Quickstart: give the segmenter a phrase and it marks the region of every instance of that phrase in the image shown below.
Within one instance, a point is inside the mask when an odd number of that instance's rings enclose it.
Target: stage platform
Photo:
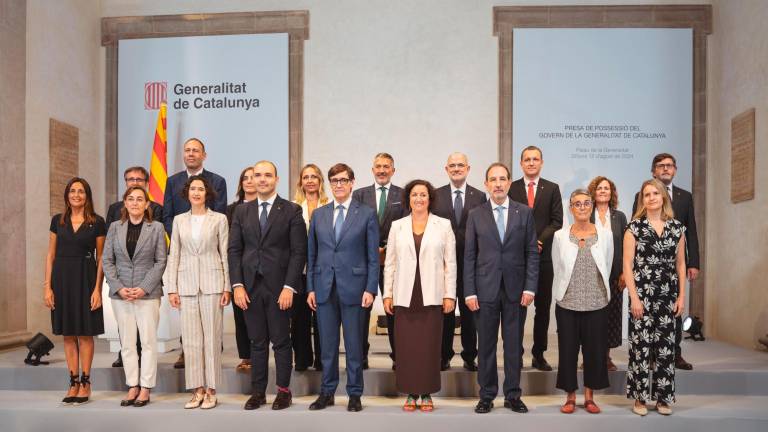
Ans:
[[[518,428],[544,430],[632,430],[768,431],[768,353],[740,348],[715,341],[684,342],[685,358],[695,365],[694,371],[678,371],[676,382],[678,399],[673,417],[665,418],[652,411],[642,419],[630,412],[631,402],[623,396],[626,365],[626,347],[613,350],[612,355],[620,370],[610,374],[611,388],[601,391],[596,400],[603,410],[601,415],[589,415],[582,408],[569,417],[558,412],[564,397],[555,387],[556,371],[545,373],[525,367],[522,376],[523,397],[532,411],[525,416],[503,409],[503,399],[497,399],[495,411],[488,415],[476,415],[473,410],[477,395],[476,374],[463,370],[460,356],[454,357],[451,370],[442,373],[442,389],[435,399],[438,408],[432,413],[403,413],[400,408],[403,398],[397,396],[386,336],[372,336],[371,369],[365,371],[364,412],[347,414],[343,369],[336,406],[317,413],[307,411],[319,388],[321,375],[318,371],[294,372],[291,385],[294,395],[294,406],[283,412],[272,412],[268,406],[254,412],[243,411],[242,407],[250,390],[249,375],[235,372],[234,367],[238,362],[228,334],[225,338],[224,382],[219,391],[220,406],[212,411],[182,410],[183,403],[189,398],[184,389],[183,371],[171,367],[179,352],[160,355],[157,386],[152,396],[152,403],[137,415],[136,408],[120,408],[119,403],[125,389],[122,369],[110,367],[114,357],[103,340],[98,342],[92,374],[95,392],[91,403],[76,407],[59,404],[69,382],[60,342],[50,357],[51,365],[34,367],[22,364],[27,350],[19,348],[0,352],[0,422],[3,430],[101,430],[106,427],[112,432],[124,430],[205,430],[213,428],[255,427],[259,430],[343,431],[364,429],[368,432],[401,428],[444,431],[477,428]],[[546,353],[549,361],[556,366],[557,346]],[[530,367],[530,355],[525,356],[525,365]],[[275,391],[271,383],[268,392]]]

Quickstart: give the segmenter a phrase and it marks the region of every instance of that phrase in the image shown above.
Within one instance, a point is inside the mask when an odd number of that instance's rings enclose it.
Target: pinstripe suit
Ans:
[[[138,385],[147,388],[154,388],[156,381],[157,358],[156,341],[159,314],[160,298],[162,294],[161,280],[166,264],[167,253],[164,228],[161,222],[143,222],[132,260],[126,246],[128,222],[117,221],[110,226],[104,246],[102,257],[104,273],[110,288],[110,295],[118,326],[122,346],[121,350],[126,378],[126,384],[130,387]],[[143,298],[133,301],[124,301],[117,293],[120,289],[138,287],[146,293]],[[136,341],[137,329],[141,340],[141,356],[138,351]],[[142,360],[139,368],[139,355]]]
[[[215,389],[221,378],[222,308],[219,303],[223,291],[231,292],[227,257],[228,227],[226,216],[208,209],[203,222],[198,245],[192,240],[191,211],[174,217],[170,251],[168,262],[164,276],[164,283],[168,294],[177,293],[181,300],[181,320],[183,348],[185,355],[185,377],[187,389],[206,387]]]

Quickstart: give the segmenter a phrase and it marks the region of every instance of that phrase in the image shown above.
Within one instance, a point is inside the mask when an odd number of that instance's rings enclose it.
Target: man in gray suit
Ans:
[[[505,407],[520,413],[527,413],[527,408],[521,399],[520,379],[521,363],[520,322],[521,306],[526,307],[532,303],[536,293],[539,265],[539,253],[532,211],[527,206],[509,199],[508,194],[511,182],[509,169],[503,164],[495,162],[486,170],[485,186],[492,199],[469,211],[466,230],[464,264],[464,292],[467,306],[475,315],[478,332],[478,382],[480,386],[480,399],[474,411],[478,413],[489,413],[493,406],[493,401],[498,393],[497,350],[497,338],[500,322],[503,341]]]

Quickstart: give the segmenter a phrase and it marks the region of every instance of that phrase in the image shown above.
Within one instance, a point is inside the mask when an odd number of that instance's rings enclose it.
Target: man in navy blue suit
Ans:
[[[521,306],[526,307],[532,303],[536,294],[540,260],[532,209],[525,205],[511,200],[507,195],[511,186],[510,171],[504,164],[494,163],[486,170],[485,186],[492,199],[470,210],[465,235],[464,278],[465,301],[469,310],[475,313],[478,336],[478,383],[480,387],[480,399],[474,411],[478,413],[489,413],[493,406],[493,401],[498,393],[497,342],[500,323],[503,342],[504,375],[503,391],[505,400],[504,406],[516,412],[525,413],[528,409],[521,399],[520,379],[521,363]]]
[[[320,410],[334,404],[334,395],[339,382],[339,357],[340,325],[343,326],[346,355],[347,384],[346,389],[349,396],[348,411],[362,411],[363,375],[362,365],[363,349],[363,338],[361,321],[364,315],[363,309],[371,306],[377,293],[379,273],[379,227],[375,211],[370,207],[352,199],[351,194],[354,184],[354,172],[349,166],[339,163],[329,169],[328,178],[334,198],[332,202],[315,210],[310,223],[308,242],[307,283],[307,301],[310,307],[316,311],[320,338],[322,370],[322,381],[320,395],[310,406],[310,410]]]
[[[217,194],[212,210],[226,214],[226,182],[224,178],[203,168],[203,162],[206,158],[205,146],[199,138],[190,138],[183,144],[183,159],[186,169],[171,176],[167,179],[163,207],[163,223],[169,238],[171,237],[174,216],[190,211],[191,205],[188,200],[182,197],[184,186],[190,176],[195,175],[202,175],[212,186]],[[184,368],[184,355],[183,350],[173,367],[179,369]]]

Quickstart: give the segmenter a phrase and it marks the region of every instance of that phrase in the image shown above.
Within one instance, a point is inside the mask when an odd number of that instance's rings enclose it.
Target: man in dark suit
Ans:
[[[333,202],[315,210],[311,219],[308,242],[307,285],[307,303],[316,312],[320,336],[322,371],[322,381],[320,395],[310,406],[310,410],[319,410],[334,404],[334,396],[339,380],[339,352],[340,324],[344,330],[344,344],[346,352],[347,390],[349,400],[347,409],[354,412],[362,410],[363,376],[362,362],[363,354],[363,309],[370,308],[376,295],[379,267],[378,247],[379,243],[379,230],[375,210],[352,199],[351,194],[354,183],[354,171],[346,164],[336,164],[328,171],[328,179],[334,198]]]
[[[551,255],[552,242],[554,233],[563,226],[563,211],[561,194],[558,185],[540,177],[541,170],[543,165],[543,154],[537,146],[528,146],[521,153],[520,164],[524,177],[513,182],[509,191],[509,197],[513,200],[523,204],[532,209],[536,229],[538,249],[540,253],[540,266],[538,280],[538,288],[534,303],[535,308],[532,355],[532,367],[542,371],[552,371],[551,367],[543,355],[547,348],[552,293],[553,271]],[[521,312],[521,319],[524,324],[527,314],[527,307]],[[521,343],[524,325],[520,325]]]
[[[277,394],[272,406],[273,411],[290,407],[292,396],[289,386],[292,369],[292,354],[290,332],[290,321],[293,298],[302,288],[301,279],[306,260],[307,236],[301,207],[278,196],[275,190],[279,179],[275,165],[268,161],[260,161],[253,167],[253,175],[256,183],[257,199],[237,207],[231,223],[228,251],[229,268],[235,303],[243,310],[251,344],[251,363],[252,395],[245,404],[245,410],[253,410],[266,403],[265,393],[267,385],[269,364],[268,359],[270,341],[274,350]]]
[[[145,168],[140,166],[128,167],[124,172],[124,179],[126,189],[130,187],[140,187],[146,190],[149,180],[149,174]],[[108,207],[106,218],[106,223],[107,231],[112,223],[121,219],[121,212],[124,207],[124,200],[119,200]],[[163,223],[163,206],[153,201],[149,202],[153,220]],[[122,357],[120,352],[118,352],[118,358],[112,363],[112,367],[123,367]],[[141,356],[141,342],[137,332],[137,352],[140,359]]]
[[[676,159],[670,153],[660,153],[653,158],[651,170],[652,176],[662,182],[666,187],[671,200],[675,218],[686,227],[686,255],[687,277],[691,282],[697,279],[700,267],[699,254],[699,248],[692,193],[673,185],[673,180],[676,174]],[[676,349],[675,368],[685,370],[692,370],[694,366],[682,357],[681,351],[682,329],[682,317],[678,316],[676,320],[676,339],[675,343]],[[637,208],[639,195],[638,191],[633,202],[633,216]]]
[[[395,172],[394,159],[389,153],[379,153],[374,158],[372,170],[375,180],[374,184],[354,191],[352,196],[353,200],[365,204],[374,210],[378,220],[380,237],[379,244],[380,267],[379,274],[379,288],[383,294],[383,267],[386,251],[386,244],[392,222],[405,216],[402,188],[391,184],[391,179]],[[368,354],[370,346],[368,337],[371,308],[365,310],[365,316],[363,320],[364,350],[363,359],[363,369],[368,369]],[[390,356],[393,361],[393,370],[395,366],[394,315],[386,314],[388,334],[391,350]]]
[[[537,281],[540,259],[532,211],[525,205],[510,200],[508,194],[511,183],[509,170],[504,164],[494,163],[487,169],[485,185],[491,199],[470,211],[465,232],[464,275],[464,290],[466,306],[474,312],[477,321],[479,344],[478,383],[480,387],[480,399],[474,411],[478,413],[489,413],[493,406],[493,401],[498,393],[497,342],[500,322],[503,341],[504,375],[503,391],[505,400],[504,406],[516,412],[525,413],[528,409],[521,399],[520,379],[521,363],[521,311],[532,303],[537,295]]]
[[[452,153],[448,158],[445,169],[450,179],[450,183],[436,190],[434,210],[435,214],[450,220],[456,240],[457,282],[457,299],[464,299],[463,280],[463,263],[465,230],[469,211],[475,207],[487,201],[485,193],[467,184],[466,179],[470,170],[467,156],[462,153]],[[477,331],[473,315],[466,306],[465,301],[459,301],[462,351],[461,356],[464,361],[464,368],[469,371],[477,371],[475,360],[477,355]],[[455,314],[452,312],[444,315],[441,361],[441,370],[446,370],[450,368],[450,361],[454,354],[453,345],[455,322]]]
[[[193,175],[202,175],[212,186],[216,193],[216,200],[211,209],[226,215],[226,182],[224,178],[203,168],[203,163],[207,155],[202,141],[197,138],[190,138],[183,144],[183,158],[186,169],[171,176],[167,179],[163,202],[164,208],[164,217],[163,222],[169,239],[172,233],[173,220],[177,215],[190,211],[191,205],[187,199],[181,196],[184,186],[189,177]],[[183,350],[174,364],[174,368],[180,369],[184,368],[184,355]]]

